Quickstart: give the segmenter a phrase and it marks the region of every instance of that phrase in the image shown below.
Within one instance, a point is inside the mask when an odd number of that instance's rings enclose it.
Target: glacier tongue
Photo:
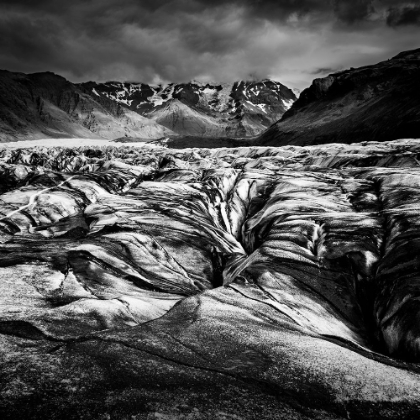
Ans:
[[[223,410],[244,418],[258,409],[259,418],[271,420],[275,411],[297,419],[341,417],[375,419],[416,418],[419,400],[419,304],[418,297],[420,171],[416,156],[420,153],[420,140],[401,140],[393,142],[307,147],[262,147],[175,150],[158,147],[7,148],[0,151],[0,356],[0,376],[9,378],[0,390],[0,407],[17,418],[32,418],[22,399],[31,398],[42,418],[60,418],[63,411],[74,410],[78,418],[107,418],[110,411],[129,418],[178,417],[181,409],[193,418],[226,418]]]

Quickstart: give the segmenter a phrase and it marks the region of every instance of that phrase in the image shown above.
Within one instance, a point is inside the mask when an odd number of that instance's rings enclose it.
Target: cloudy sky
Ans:
[[[206,81],[230,81],[242,79],[269,77],[280,81],[288,86],[301,89],[308,86],[313,79],[341,69],[375,63],[391,57],[402,51],[420,47],[420,1],[364,0],[172,0],[0,0],[0,68],[28,73],[48,70],[60,74],[74,82],[83,81],[129,80],[153,83],[170,81],[179,82],[195,79]]]

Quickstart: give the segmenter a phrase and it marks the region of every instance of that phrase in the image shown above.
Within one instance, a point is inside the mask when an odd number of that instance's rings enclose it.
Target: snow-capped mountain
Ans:
[[[178,84],[173,83],[157,85],[150,85],[142,83],[114,82],[100,83],[90,82],[82,84],[83,88],[90,92],[95,98],[106,97],[143,116],[151,119],[181,135],[220,136],[229,136],[236,137],[257,135],[279,119],[295,101],[296,97],[293,91],[280,83],[266,79],[261,81],[241,81],[230,84],[202,83],[197,81]]]

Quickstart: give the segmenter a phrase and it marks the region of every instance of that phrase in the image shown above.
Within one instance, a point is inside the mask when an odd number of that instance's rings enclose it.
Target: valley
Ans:
[[[73,83],[52,72],[27,74],[0,71],[0,417],[4,419],[169,420],[250,420],[417,419],[420,415],[420,168],[420,104],[419,99],[420,49],[405,52],[377,64],[335,72],[315,80],[296,97],[294,91],[271,79],[218,83],[199,82],[150,84],[125,82]]]

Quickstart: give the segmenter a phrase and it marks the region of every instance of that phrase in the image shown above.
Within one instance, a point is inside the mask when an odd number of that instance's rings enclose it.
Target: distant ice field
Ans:
[[[118,146],[131,146],[142,147],[146,143],[142,142],[122,143],[104,139],[73,138],[45,138],[47,139],[28,140],[12,142],[0,143],[0,148],[26,148],[39,146],[40,147],[68,147],[70,148],[86,146]]]

